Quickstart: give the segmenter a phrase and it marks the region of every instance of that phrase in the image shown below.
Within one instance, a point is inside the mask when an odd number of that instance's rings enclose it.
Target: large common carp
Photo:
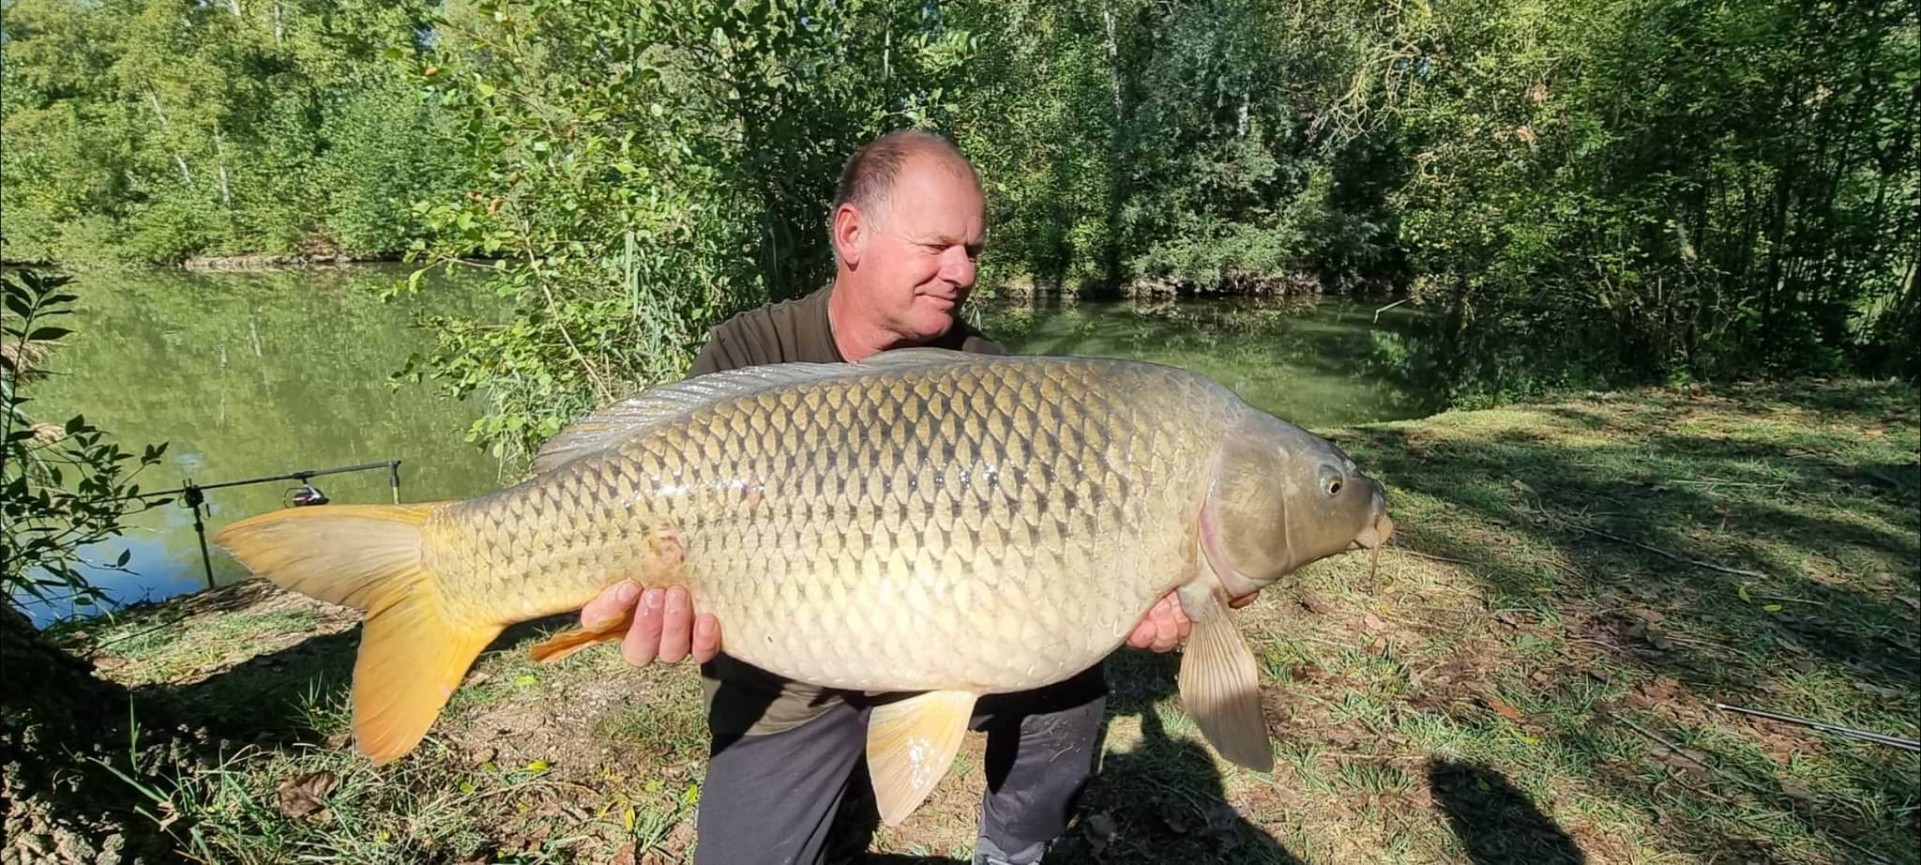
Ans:
[[[1230,620],[1228,604],[1315,560],[1349,549],[1379,547],[1392,531],[1381,488],[1330,443],[1253,408],[1210,379],[1161,365],[1105,359],[982,356],[915,348],[884,353],[859,364],[784,364],[718,373],[652,389],[568,427],[539,454],[530,480],[471,500],[406,505],[297,507],[248,518],[222,529],[216,541],[275,584],[366,612],[353,686],[354,726],[361,751],[381,763],[413,750],[482,649],[512,623],[577,610],[613,581],[687,587],[697,610],[717,614],[728,654],[788,678],[828,687],[911,696],[883,702],[872,711],[867,751],[880,811],[890,825],[914,810],[949,767],[979,695],[1034,688],[1067,679],[1111,654],[1160,597],[1175,589],[1194,627],[1178,677],[1183,706],[1225,758],[1263,771],[1273,766],[1252,654]],[[556,636],[534,651],[545,660],[624,633],[625,621]]]

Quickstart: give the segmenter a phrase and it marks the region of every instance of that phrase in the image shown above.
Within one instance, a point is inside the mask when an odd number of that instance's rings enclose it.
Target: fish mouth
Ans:
[[[1377,515],[1373,523],[1362,530],[1350,546],[1349,550],[1367,549],[1371,550],[1377,549],[1386,543],[1393,533],[1394,525],[1392,520],[1386,513],[1382,512]]]

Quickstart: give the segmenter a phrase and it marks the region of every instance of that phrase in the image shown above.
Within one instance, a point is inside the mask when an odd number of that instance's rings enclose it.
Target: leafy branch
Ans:
[[[6,315],[0,327],[0,458],[0,586],[4,586],[8,603],[65,598],[81,605],[97,604],[103,596],[85,575],[90,570],[128,570],[131,553],[125,549],[108,562],[90,559],[89,548],[120,535],[127,516],[167,503],[170,499],[142,497],[135,478],[141,471],[160,462],[167,445],[148,445],[137,454],[126,451],[78,413],[58,423],[38,420],[25,407],[32,401],[22,391],[46,375],[46,361],[71,329],[47,323],[71,315],[76,296],[63,290],[69,277],[23,270],[0,274]]]

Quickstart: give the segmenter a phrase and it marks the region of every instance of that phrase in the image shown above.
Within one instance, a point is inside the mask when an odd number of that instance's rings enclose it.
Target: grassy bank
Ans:
[[[1916,862],[1921,823],[1921,755],[1716,710],[1716,701],[1829,720],[1915,739],[1920,711],[1921,473],[1916,464],[1921,408],[1912,387],[1842,383],[1606,395],[1327,432],[1388,485],[1401,536],[1372,573],[1361,555],[1318,564],[1270,591],[1240,618],[1259,653],[1279,759],[1271,777],[1217,762],[1173,695],[1177,655],[1117,654],[1103,767],[1061,862]],[[69,633],[112,676],[201,720],[219,736],[198,773],[144,779],[182,848],[209,861],[497,862],[685,862],[706,747],[693,669],[631,671],[607,648],[537,668],[524,655],[543,627],[516,628],[485,655],[429,741],[412,757],[377,771],[346,751],[345,687],[356,637],[354,615],[249,582]],[[975,735],[936,797],[902,828],[877,832],[871,848],[901,858],[967,856],[982,777],[982,740]]]

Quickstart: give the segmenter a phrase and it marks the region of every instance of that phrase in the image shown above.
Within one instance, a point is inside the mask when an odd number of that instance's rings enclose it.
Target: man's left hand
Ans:
[[[1156,652],[1166,652],[1176,647],[1192,633],[1192,622],[1185,613],[1178,596],[1178,592],[1171,592],[1161,598],[1136,627],[1127,640],[1127,645],[1141,649],[1150,649]],[[1230,607],[1239,608],[1252,602],[1256,594],[1251,593],[1230,602]]]

